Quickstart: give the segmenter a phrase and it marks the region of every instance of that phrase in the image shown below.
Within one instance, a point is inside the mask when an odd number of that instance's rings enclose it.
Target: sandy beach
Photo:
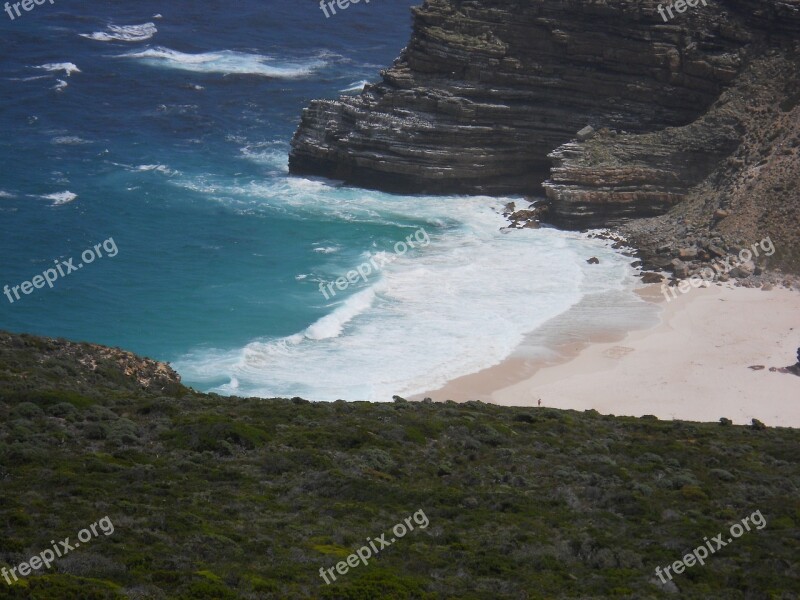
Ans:
[[[597,339],[588,344],[572,344],[559,348],[560,360],[544,364],[513,357],[495,367],[452,381],[442,388],[414,398],[430,397],[437,401],[449,399],[457,401],[478,400],[508,406],[538,406],[580,410],[594,409],[604,414],[637,416],[654,415],[661,419],[716,421],[725,416],[737,424],[749,424],[754,417],[770,426],[800,427],[800,377],[768,370],[793,365],[800,342],[800,293],[783,289],[764,291],[725,284],[690,290],[667,303],[657,285],[642,289],[643,297],[662,306],[659,325],[627,334],[621,339]],[[750,366],[764,366],[758,371]]]

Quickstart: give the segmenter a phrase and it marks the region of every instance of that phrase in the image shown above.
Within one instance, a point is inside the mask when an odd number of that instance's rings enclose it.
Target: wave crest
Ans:
[[[54,206],[66,204],[73,201],[78,197],[77,194],[68,191],[54,193],[41,196],[43,199],[52,200]]]
[[[33,68],[42,69],[51,72],[56,72],[63,71],[68,78],[73,73],[77,73],[81,72],[79,68],[73,63],[49,63],[42,65]]]
[[[370,81],[364,80],[352,83],[349,87],[340,90],[341,93],[360,93],[369,82]]]
[[[89,34],[81,34],[79,36],[94,40],[107,42],[112,41],[138,42],[150,39],[157,33],[157,29],[154,23],[149,22],[144,24],[123,26],[111,25],[107,26],[107,32],[96,32]]]
[[[124,54],[119,57],[137,59],[152,66],[204,73],[211,73],[251,75],[282,79],[293,79],[306,77],[327,64],[323,60],[315,59],[303,62],[280,61],[268,56],[228,50],[195,54],[189,54],[162,47],[157,47],[141,51]]]

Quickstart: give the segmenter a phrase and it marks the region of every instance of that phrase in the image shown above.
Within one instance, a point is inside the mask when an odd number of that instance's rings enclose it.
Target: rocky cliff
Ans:
[[[796,59],[800,34],[800,0],[701,2],[665,22],[655,1],[531,0],[429,0],[415,10],[412,40],[392,66],[381,72],[382,82],[367,86],[361,96],[314,101],[305,111],[291,146],[290,167],[293,173],[329,176],[357,185],[392,191],[438,193],[541,194],[543,182],[551,208],[550,220],[559,225],[575,227],[615,224],[634,216],[657,216],[686,199],[689,189],[703,181],[741,145],[746,128],[731,111],[699,122],[756,58],[775,51],[789,63]],[[773,100],[791,112],[797,104],[797,69]],[[576,133],[587,125],[606,134],[590,145],[575,142]]]
[[[686,189],[680,198],[681,202],[667,214],[655,218],[631,220],[620,228],[622,233],[639,247],[655,266],[661,266],[674,256],[683,258],[706,254],[711,245],[723,249],[726,254],[733,254],[767,238],[775,245],[775,252],[768,260],[756,261],[771,268],[796,273],[800,272],[800,79],[800,56],[788,57],[781,51],[772,51],[751,60],[736,81],[703,116],[690,126],[656,132],[652,147],[669,148],[694,143],[701,139],[709,140],[709,149],[727,137],[735,140],[734,150],[723,160],[718,161],[707,176]],[[639,148],[642,143],[641,136],[625,136],[615,144],[605,144],[606,136],[600,134],[591,144],[613,148],[612,152],[618,155],[621,148]],[[666,172],[681,173],[680,163],[664,161],[662,167]],[[566,162],[561,171],[579,170],[577,163]],[[703,266],[689,261],[688,268],[690,272]],[[596,198],[602,198],[604,191],[595,187]],[[588,147],[581,146],[578,154],[583,156]],[[637,157],[628,164],[640,164],[641,157]]]

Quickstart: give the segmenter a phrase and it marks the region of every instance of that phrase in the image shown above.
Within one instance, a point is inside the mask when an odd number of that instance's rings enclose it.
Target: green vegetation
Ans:
[[[60,350],[58,344],[26,336],[0,336],[0,566],[14,566],[107,515],[114,521],[115,534],[96,538],[55,562],[54,568],[10,587],[0,578],[0,599],[229,599],[315,598],[336,599],[665,598],[677,596],[659,585],[653,569],[673,563],[709,538],[759,509],[768,522],[674,579],[682,599],[796,599],[800,590],[800,431],[626,418],[539,408],[504,408],[478,403],[310,403],[303,400],[240,399],[199,394],[175,384],[152,387],[119,376],[126,367],[117,360],[75,361],[69,353],[85,356],[92,348]],[[326,586],[319,575],[319,567],[330,567],[420,508],[431,521],[428,529],[415,529],[369,562]]]

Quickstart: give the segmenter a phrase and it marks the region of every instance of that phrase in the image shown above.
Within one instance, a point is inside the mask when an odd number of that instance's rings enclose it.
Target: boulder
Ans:
[[[645,272],[641,274],[641,278],[643,283],[648,284],[660,283],[664,280],[664,276],[658,273],[654,272]]]
[[[596,132],[593,127],[587,125],[587,126],[583,128],[577,132],[577,139],[582,142],[592,138]]]
[[[741,264],[734,268],[731,272],[731,276],[739,278],[745,278],[751,276],[755,271],[756,266],[752,260]]]
[[[672,260],[671,264],[673,268],[673,271],[676,277],[681,278],[685,278],[689,276],[689,269],[687,264],[677,258]]]

